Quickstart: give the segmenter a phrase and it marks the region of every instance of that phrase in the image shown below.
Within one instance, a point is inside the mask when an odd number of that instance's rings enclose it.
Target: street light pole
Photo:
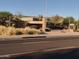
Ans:
[[[47,0],[45,0],[45,14],[47,17]]]
[[[47,17],[47,0],[45,0],[45,14],[44,25],[44,31],[46,29],[46,25]]]

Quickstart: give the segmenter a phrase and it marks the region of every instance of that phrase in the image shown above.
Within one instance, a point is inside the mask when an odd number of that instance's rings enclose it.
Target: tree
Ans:
[[[62,25],[64,18],[60,16],[56,15],[57,16],[54,16],[48,19],[48,24],[46,25],[52,29],[58,29],[62,28]]]
[[[51,28],[52,30],[53,26],[53,23],[50,21],[52,21],[50,17],[45,20],[47,21],[46,24],[47,22],[46,26],[47,28]]]
[[[18,17],[14,17],[11,21],[11,27],[13,23],[14,27],[19,28],[24,28],[27,24],[27,22],[23,21]]]
[[[78,30],[79,26],[79,20],[76,20],[75,23],[75,30]]]
[[[2,17],[9,18],[7,17],[12,16],[12,13],[8,12],[0,12],[0,18],[4,18]]]
[[[75,23],[75,19],[72,17],[66,17],[65,19],[64,17],[63,25],[66,25],[67,26],[72,23],[73,25]]]
[[[44,18],[43,17],[42,15],[39,15],[39,19],[40,21]]]
[[[17,11],[15,15],[20,18],[23,16],[25,16],[20,12],[18,10],[18,13]]]
[[[0,12],[0,24],[2,25],[6,25],[7,20],[9,23],[10,21],[8,20],[12,19],[12,15],[13,17],[12,13],[8,12],[4,11],[6,12]]]
[[[57,15],[51,18],[51,22],[56,25],[57,24],[62,24],[63,20],[63,17]]]

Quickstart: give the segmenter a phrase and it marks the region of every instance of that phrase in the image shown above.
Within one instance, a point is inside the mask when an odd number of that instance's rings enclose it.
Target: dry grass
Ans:
[[[10,27],[0,26],[0,35],[15,35],[16,31],[17,30],[13,27]]]
[[[15,35],[28,34],[38,34],[39,32],[40,31],[33,28],[25,27],[27,28],[18,28],[10,27],[0,26],[0,35]]]

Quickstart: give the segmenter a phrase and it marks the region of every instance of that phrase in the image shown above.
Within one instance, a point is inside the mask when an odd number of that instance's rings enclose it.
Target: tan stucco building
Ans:
[[[35,17],[31,16],[25,16],[20,18],[22,19],[20,20],[27,22],[29,23],[27,24],[34,25],[38,25],[36,26],[41,25],[39,29],[41,29],[41,31],[45,31],[46,26],[46,22],[45,17],[40,18],[38,17],[37,17],[33,16]]]

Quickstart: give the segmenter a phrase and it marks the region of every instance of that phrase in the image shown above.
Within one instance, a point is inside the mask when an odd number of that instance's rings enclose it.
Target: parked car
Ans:
[[[46,32],[50,32],[52,30],[50,28],[46,28],[45,30]]]

